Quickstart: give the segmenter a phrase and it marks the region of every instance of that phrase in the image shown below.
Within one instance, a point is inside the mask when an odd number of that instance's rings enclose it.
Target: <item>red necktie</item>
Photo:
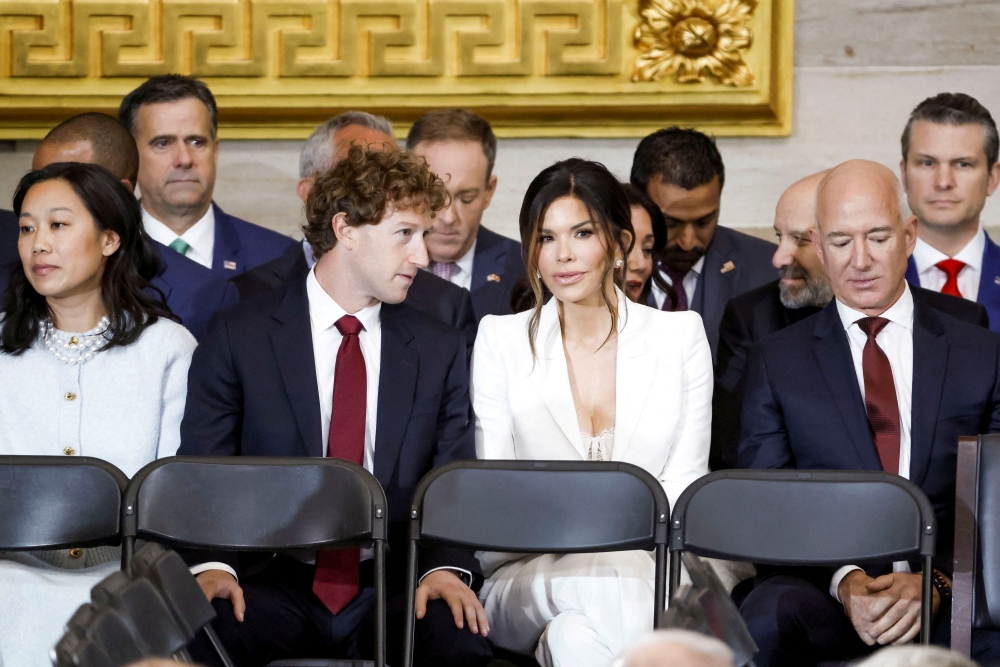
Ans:
[[[365,432],[367,384],[365,363],[360,344],[359,334],[364,327],[356,317],[346,314],[334,324],[343,336],[337,355],[335,371],[332,414],[330,424],[327,457],[343,459],[363,466]],[[338,614],[359,592],[359,547],[318,552],[313,592],[333,614]]]
[[[672,286],[677,298],[676,303],[672,304],[669,298],[665,298],[663,303],[662,310],[671,311],[687,311],[689,308],[688,298],[682,281],[689,271],[681,271],[674,269],[663,263],[660,269],[669,276],[672,282]]]
[[[875,340],[878,334],[890,321],[880,317],[867,317],[858,321],[859,328],[867,334],[867,340],[863,350],[863,369],[866,410],[883,471],[898,474],[900,447],[900,421],[898,404],[890,362]]]
[[[963,296],[958,288],[957,277],[961,270],[967,265],[963,262],[955,259],[947,259],[938,262],[935,266],[944,272],[947,276],[945,284],[942,289],[941,293],[962,298]]]

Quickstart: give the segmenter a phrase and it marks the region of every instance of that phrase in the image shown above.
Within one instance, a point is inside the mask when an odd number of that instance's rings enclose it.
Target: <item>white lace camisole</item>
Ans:
[[[612,451],[614,443],[614,436],[615,428],[612,426],[595,435],[591,435],[583,431],[579,432],[586,452],[586,460],[591,461],[610,461],[612,457]]]

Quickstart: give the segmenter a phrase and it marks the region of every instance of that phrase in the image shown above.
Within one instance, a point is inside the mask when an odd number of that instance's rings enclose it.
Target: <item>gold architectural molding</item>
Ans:
[[[790,132],[792,0],[0,0],[0,138],[38,138],[57,121],[81,110],[115,111],[122,96],[148,76],[177,72],[203,77],[218,98],[223,137],[297,138],[306,136],[317,123],[345,109],[360,108],[390,116],[402,130],[429,107],[462,105],[488,116],[501,136],[639,136],[671,122],[695,125],[719,134],[776,135]]]

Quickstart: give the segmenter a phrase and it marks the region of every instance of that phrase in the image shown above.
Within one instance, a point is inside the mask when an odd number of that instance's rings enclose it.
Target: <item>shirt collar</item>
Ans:
[[[703,254],[696,263],[691,267],[690,271],[694,272],[698,276],[700,276],[703,270],[704,265],[705,261],[705,257]]]
[[[962,250],[953,257],[976,270],[980,270],[987,236],[981,225],[977,233]],[[922,273],[934,267],[939,262],[950,258],[924,241],[918,238],[912,256],[916,265],[918,273]]]
[[[168,246],[178,238],[182,239],[198,252],[205,255],[212,256],[208,250],[214,242],[215,222],[214,205],[210,205],[204,216],[181,235],[177,235],[172,229],[154,217],[143,207],[141,208],[144,227],[151,238],[162,244]]]
[[[477,241],[474,241],[472,245],[466,253],[462,257],[455,261],[457,268],[462,271],[471,276],[473,263]]]
[[[913,330],[914,312],[913,298],[908,284],[904,283],[904,292],[896,302],[880,316],[909,330]],[[837,299],[836,304],[838,312],[845,330],[849,330],[852,325],[869,316],[847,306]]]
[[[311,270],[308,274],[306,288],[311,322],[314,332],[323,332],[334,326],[339,319],[348,314],[323,288],[319,283],[315,275],[315,270]],[[367,307],[353,314],[361,323],[365,331],[376,339],[380,338],[380,316],[381,302],[371,306]]]
[[[303,239],[302,244],[304,254],[307,265],[311,270],[314,267],[317,261],[314,254],[311,244],[307,240]]]

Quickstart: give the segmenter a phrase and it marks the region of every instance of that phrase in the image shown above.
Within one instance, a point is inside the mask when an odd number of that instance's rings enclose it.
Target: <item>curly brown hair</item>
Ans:
[[[361,146],[352,146],[347,155],[330,170],[317,176],[306,200],[306,222],[302,230],[317,260],[336,245],[337,241],[332,225],[333,218],[340,213],[345,213],[349,226],[377,224],[394,210],[410,209],[429,210],[432,216],[448,205],[449,197],[442,180],[430,171],[425,160],[406,150],[398,151],[371,150]]]

